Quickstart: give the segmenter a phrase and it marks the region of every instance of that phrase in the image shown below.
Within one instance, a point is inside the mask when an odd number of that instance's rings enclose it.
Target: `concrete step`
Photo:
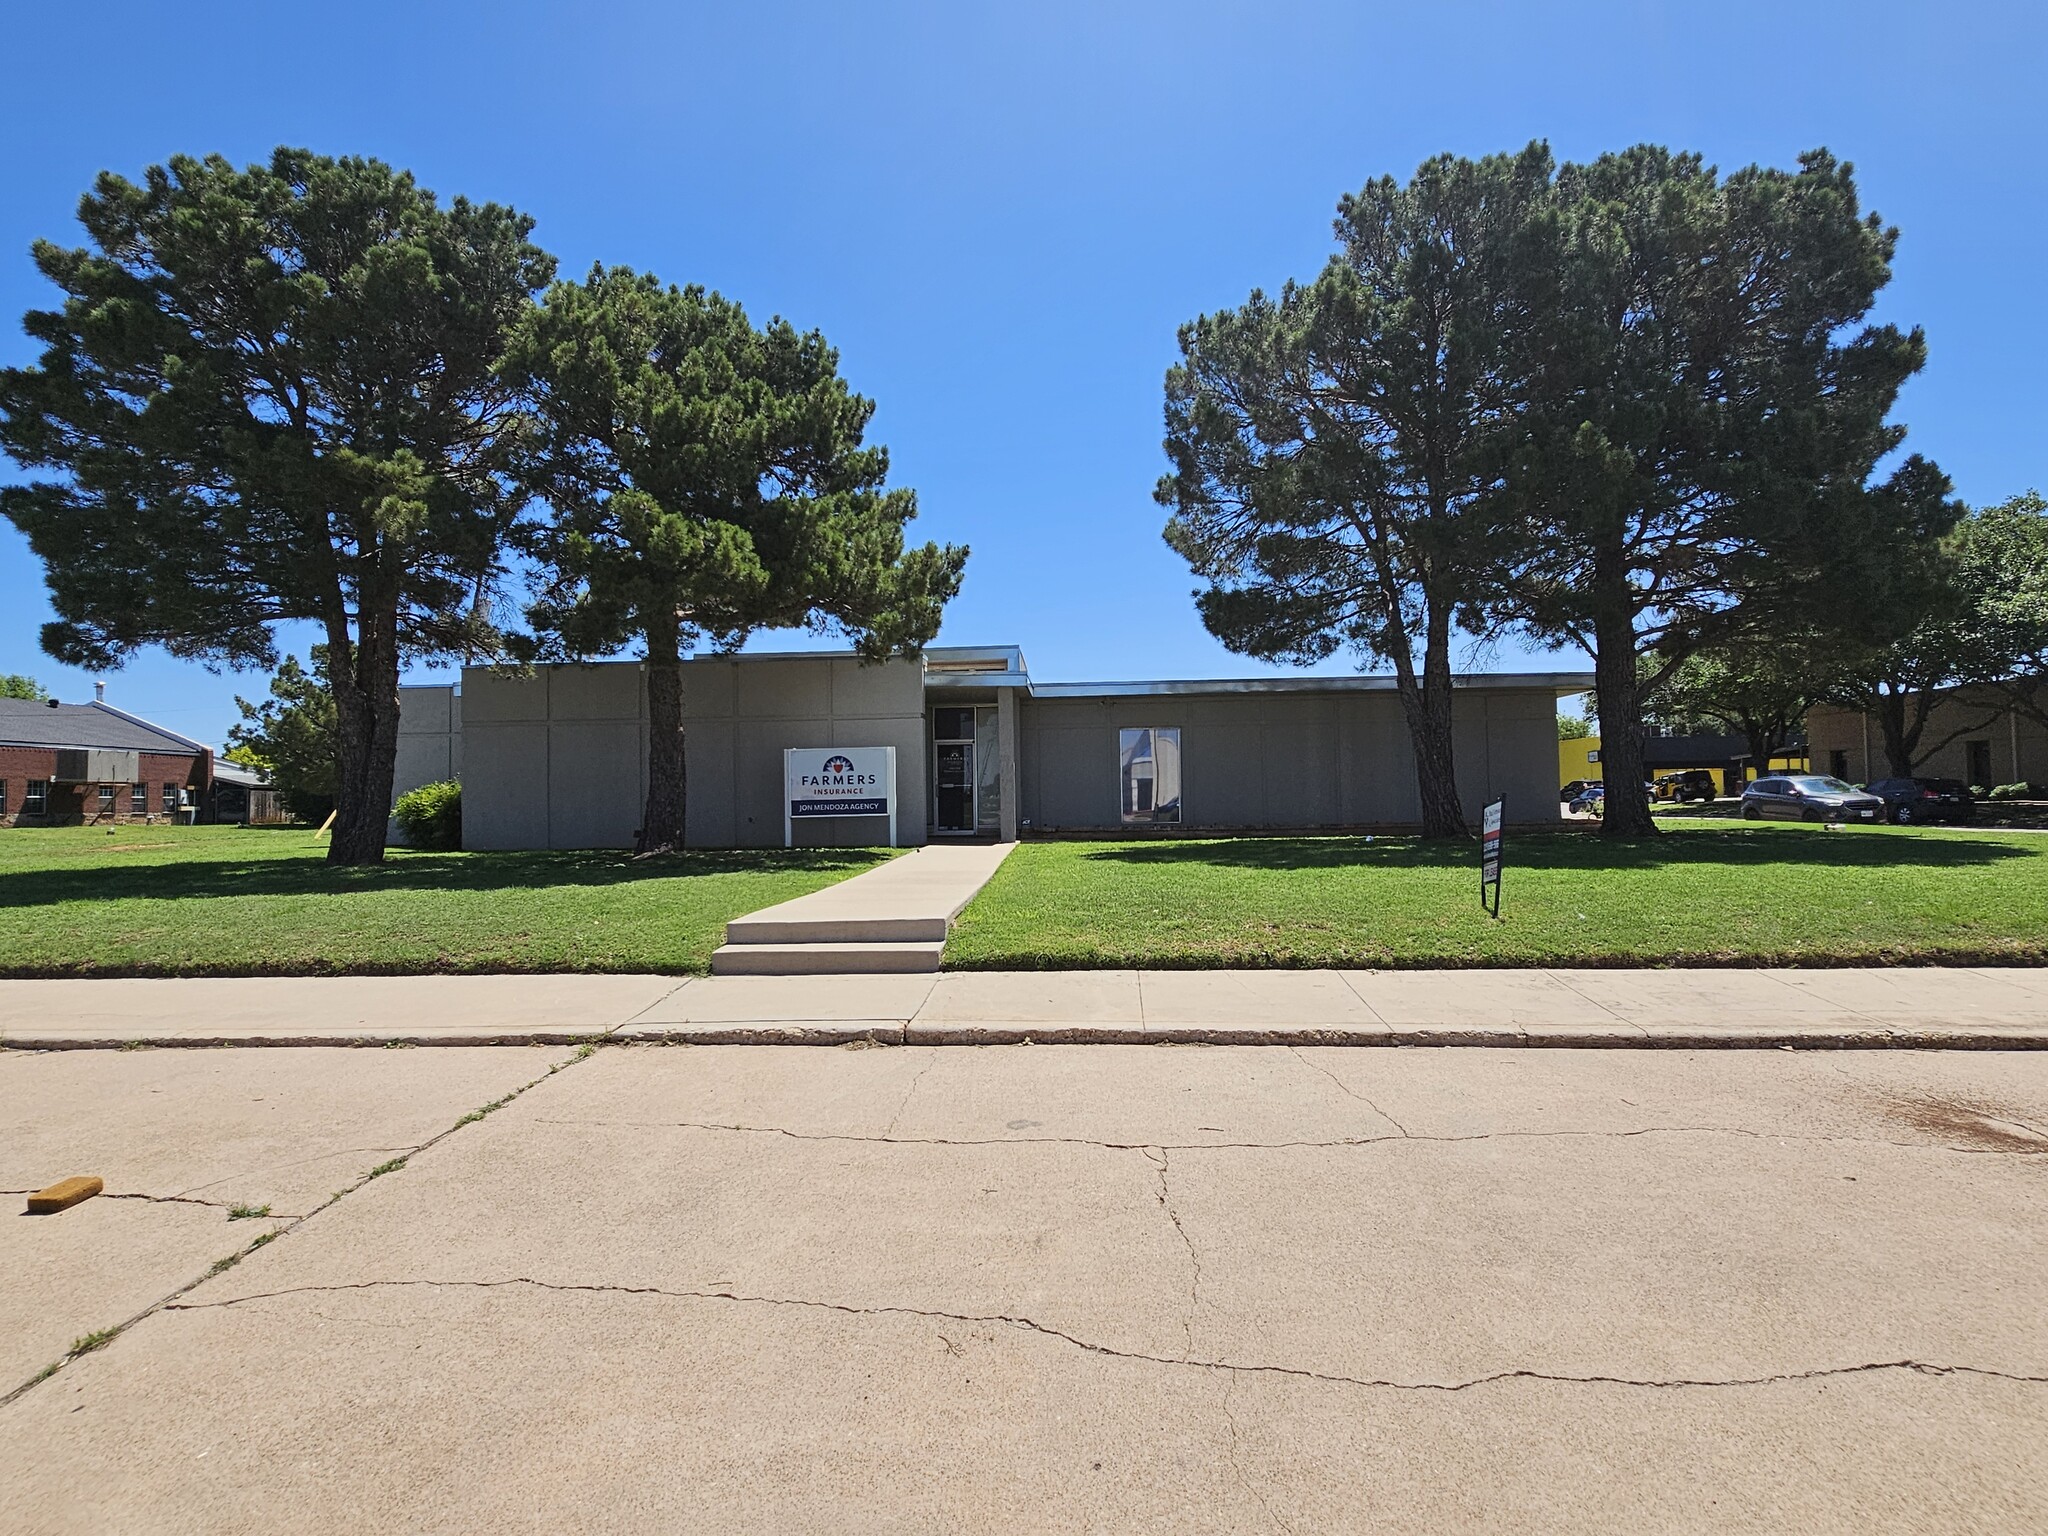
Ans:
[[[757,915],[729,920],[725,934],[727,945],[805,945],[843,943],[854,944],[943,942],[949,932],[949,918],[940,915],[860,917],[839,916],[773,917]]]
[[[711,966],[715,975],[776,975],[878,973],[933,973],[939,971],[944,939],[922,941],[854,943],[727,943],[714,952]]]

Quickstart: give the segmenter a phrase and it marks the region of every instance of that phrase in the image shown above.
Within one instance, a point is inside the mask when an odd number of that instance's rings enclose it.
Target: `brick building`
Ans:
[[[213,755],[207,747],[101,702],[65,705],[55,700],[0,699],[0,826],[102,825],[206,819],[199,812],[209,804]]]
[[[2048,735],[2039,722],[2016,712],[1998,689],[1981,686],[1937,690],[1917,746],[1913,772],[1921,777],[1958,779],[1984,790],[2004,784],[2048,781]],[[1882,730],[1877,720],[1855,709],[1822,704],[1808,714],[1807,729],[1814,770],[1865,783],[1890,776]],[[1910,719],[1919,701],[1918,694],[1907,696],[1906,710]]]

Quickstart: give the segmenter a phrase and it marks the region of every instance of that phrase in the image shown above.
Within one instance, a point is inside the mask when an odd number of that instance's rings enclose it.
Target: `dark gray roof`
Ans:
[[[52,705],[46,700],[0,699],[0,744],[60,748],[89,748],[193,754],[207,749],[196,742],[100,702]]]

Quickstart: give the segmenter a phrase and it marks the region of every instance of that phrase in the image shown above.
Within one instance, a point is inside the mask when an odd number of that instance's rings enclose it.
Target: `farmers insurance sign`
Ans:
[[[891,845],[895,842],[895,748],[887,747],[789,749],[785,750],[785,841],[788,845],[795,819],[866,816],[888,817]]]

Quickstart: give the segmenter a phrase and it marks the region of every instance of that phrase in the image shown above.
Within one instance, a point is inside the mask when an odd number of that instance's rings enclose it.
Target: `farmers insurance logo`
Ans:
[[[807,793],[828,795],[865,794],[878,785],[880,776],[874,773],[860,771],[849,757],[838,752],[825,759],[817,773],[799,774],[799,786]]]

